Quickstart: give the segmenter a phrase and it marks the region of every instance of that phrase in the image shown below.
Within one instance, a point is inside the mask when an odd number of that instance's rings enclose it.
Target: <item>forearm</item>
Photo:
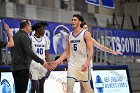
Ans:
[[[91,58],[92,60],[93,54],[93,48],[89,50],[87,60],[86,62],[89,66],[90,62]]]
[[[8,38],[8,40],[7,47],[11,47],[14,46],[14,41],[12,36],[10,32],[8,34],[7,32]]]
[[[107,47],[103,46],[102,49],[102,50],[106,52],[111,53],[114,51],[112,50]]]
[[[121,52],[117,52],[103,45],[102,45],[99,43],[94,39],[92,39],[93,43],[94,46],[105,52],[107,52],[115,55],[119,54],[123,54]]]
[[[68,38],[68,36],[66,36],[66,45],[65,49],[63,53],[56,61],[57,62],[60,64],[62,61],[70,55],[70,46]]]
[[[49,62],[50,61],[50,57],[49,54],[46,54],[45,60],[47,61],[45,62]]]
[[[94,39],[93,43],[94,41],[94,46],[103,51],[106,52],[112,53],[114,51],[112,50],[107,47],[103,45],[102,45],[96,41]]]
[[[63,53],[56,61],[60,64],[63,60],[69,56],[69,53],[67,52],[63,52]]]
[[[8,42],[6,46],[6,47],[10,47],[14,46],[14,41],[12,36],[10,32],[11,32],[9,26],[5,23],[4,22],[4,27],[7,33],[8,37]]]
[[[37,62],[41,64],[44,64],[44,60],[40,58],[32,51],[28,49],[27,51],[26,49],[26,52],[29,56],[31,58]]]

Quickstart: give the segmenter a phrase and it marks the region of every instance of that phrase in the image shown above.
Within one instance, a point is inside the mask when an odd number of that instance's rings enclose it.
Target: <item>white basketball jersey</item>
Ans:
[[[48,50],[49,49],[50,41],[49,43],[49,38],[47,37],[43,37],[43,36],[39,38],[36,38],[33,34],[30,38],[31,40],[31,44],[33,52],[37,55],[39,56],[37,57],[39,57],[45,61],[45,50]],[[48,70],[44,68],[41,64],[36,62],[33,60],[32,61],[30,67],[30,72],[32,76],[33,81],[34,80],[38,80],[43,78],[46,74]]]
[[[48,50],[49,48],[49,42],[46,42],[49,40],[46,40],[46,38],[42,36],[43,37],[37,38],[33,35],[30,37],[32,42],[31,44],[33,52],[37,55],[39,56],[37,57],[39,57],[45,61],[45,50]]]
[[[69,64],[69,68],[81,68],[82,65],[85,64],[85,63],[87,59],[87,49],[86,45],[87,47],[85,40],[84,39],[84,35],[86,31],[84,30],[83,29],[79,35],[75,37],[74,35],[73,37],[73,32],[71,32],[69,36],[70,50],[70,55]]]

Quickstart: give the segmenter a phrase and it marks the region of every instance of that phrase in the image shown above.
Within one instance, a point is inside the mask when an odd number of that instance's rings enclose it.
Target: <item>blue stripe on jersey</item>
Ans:
[[[72,31],[72,36],[76,38],[77,37],[80,35],[82,31],[85,31],[83,30],[76,36],[74,36]]]

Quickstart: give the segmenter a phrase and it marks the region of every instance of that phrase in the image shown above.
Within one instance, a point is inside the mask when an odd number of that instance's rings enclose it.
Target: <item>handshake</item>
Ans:
[[[43,66],[50,71],[54,70],[57,66],[59,63],[60,62],[54,61],[50,62],[44,62]]]

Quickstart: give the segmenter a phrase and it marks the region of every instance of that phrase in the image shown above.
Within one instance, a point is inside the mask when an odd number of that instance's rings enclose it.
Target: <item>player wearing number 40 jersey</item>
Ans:
[[[35,53],[41,58],[45,60],[45,50],[48,50],[49,49],[49,45],[48,38],[47,38],[43,36],[42,36],[39,38],[38,39],[35,35],[31,35],[33,36],[30,36],[31,40],[32,49],[34,52]],[[31,61],[34,62],[34,60]]]
[[[45,62],[45,50],[48,50],[49,49],[48,45],[48,41],[47,43],[48,39],[47,41],[45,37],[43,37],[37,38],[37,37],[33,35],[29,38],[31,38],[32,45],[31,43],[32,47],[32,49],[34,52],[35,53],[41,58],[44,59]],[[47,69],[45,69],[42,65],[38,63],[33,60],[32,61],[30,67],[30,71],[32,75],[32,79],[36,80],[40,79],[45,76],[45,75],[47,71]]]
[[[49,39],[48,37],[44,37],[45,30],[45,26],[47,26],[47,23],[42,22],[38,22],[40,23],[37,23],[32,26],[32,30],[36,31],[35,32],[35,34],[30,37],[31,41],[31,44],[33,52],[37,55],[42,59],[45,61],[46,59],[46,61],[50,61],[50,59],[48,53],[49,48],[50,44]],[[30,67],[31,79],[31,83],[32,85],[30,93],[44,93],[44,88],[45,76],[48,71],[48,70],[44,68],[41,64],[38,63],[33,60],[32,61]]]

